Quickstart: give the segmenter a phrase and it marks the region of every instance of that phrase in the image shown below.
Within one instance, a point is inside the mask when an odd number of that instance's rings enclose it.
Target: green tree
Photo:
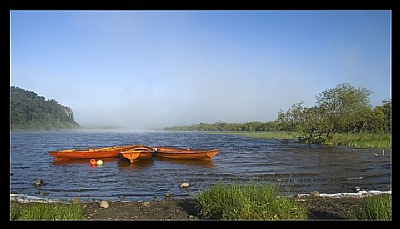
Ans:
[[[331,138],[333,133],[380,132],[386,132],[391,131],[391,101],[384,101],[383,105],[372,109],[369,101],[369,97],[372,91],[364,88],[356,88],[347,83],[339,84],[334,88],[326,90],[316,96],[316,105],[310,108],[303,107],[303,102],[294,104],[287,112],[279,111],[277,121],[281,130],[296,131],[300,133],[299,139],[306,142],[313,143],[321,143]]]
[[[326,117],[332,125],[333,131],[338,132],[353,132],[357,131],[356,123],[360,121],[360,115],[364,112],[369,112],[371,108],[369,100],[369,96],[373,91],[363,88],[356,88],[347,83],[342,84],[338,84],[335,88],[325,90],[316,97],[317,101],[317,105],[321,111]]]

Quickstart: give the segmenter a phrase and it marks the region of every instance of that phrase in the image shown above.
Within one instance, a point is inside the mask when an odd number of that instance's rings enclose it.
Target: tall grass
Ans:
[[[264,131],[260,132],[242,132],[236,133],[243,136],[255,138],[270,139],[297,139],[298,133],[296,132],[278,131]]]
[[[236,183],[231,183],[227,185],[217,183],[196,195],[200,209],[202,215],[211,219],[232,220],[303,220],[307,219],[307,209],[301,206],[288,197],[278,196],[278,191],[274,186],[266,184],[262,185],[257,185],[253,183],[249,185],[240,185]]]
[[[350,133],[348,134],[333,134],[330,138],[326,140],[323,144],[328,145],[345,146],[363,148],[392,149],[392,138],[391,133],[382,133],[384,134],[376,133]],[[237,134],[243,136],[254,138],[267,139],[296,139],[301,135],[297,132],[277,131],[270,131],[250,132],[245,132],[216,132],[218,133],[233,134]]]
[[[362,133],[359,133],[355,134],[337,134],[333,135],[331,139],[329,141],[325,142],[325,144],[332,145],[342,145],[352,147],[368,148],[372,148],[391,149],[392,147],[392,137],[390,133],[380,134]]]
[[[10,220],[81,220],[85,219],[84,217],[83,210],[80,204],[62,204],[40,203],[37,202],[29,204],[23,204],[15,202],[10,202]]]
[[[360,220],[376,220],[385,221],[392,220],[392,196],[390,195],[376,195],[378,196],[373,196],[365,198],[361,206],[354,208],[352,212],[350,214],[349,219]]]

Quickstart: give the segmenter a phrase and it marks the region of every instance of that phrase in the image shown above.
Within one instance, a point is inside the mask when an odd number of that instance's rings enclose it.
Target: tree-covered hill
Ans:
[[[34,92],[22,89],[11,85],[10,90],[10,130],[48,130],[71,129],[75,129],[80,128],[80,125],[74,121],[73,112],[71,108],[61,105],[55,99],[46,100],[43,96],[39,96]]]

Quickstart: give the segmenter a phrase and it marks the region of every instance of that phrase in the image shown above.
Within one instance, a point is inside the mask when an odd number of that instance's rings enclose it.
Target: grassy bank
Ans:
[[[326,142],[325,144],[330,145],[342,145],[351,147],[370,148],[391,149],[392,147],[392,138],[391,134],[388,133],[384,134],[374,134],[365,133],[361,134],[335,134],[332,139]]]
[[[83,212],[82,206],[79,204],[43,203],[37,202],[26,204],[12,201],[10,204],[10,220],[48,220],[46,221],[53,220],[84,220],[85,218]]]
[[[279,197],[276,189],[270,185],[257,185],[253,184],[244,186],[233,183],[228,185],[216,184],[199,194],[197,197],[202,214],[213,219],[228,220],[307,220],[307,209],[298,204],[292,199],[288,197]]]
[[[110,202],[110,208],[100,208],[99,203],[95,202],[74,204],[58,203],[22,203],[10,201],[10,221],[29,220],[43,220],[47,221],[60,220],[66,221],[95,220],[213,220],[340,220],[392,220],[391,194],[386,194],[361,197],[344,197],[336,198],[307,196],[309,197],[293,197],[277,196],[275,189],[265,185],[255,186],[242,186],[235,184],[224,186],[218,184],[200,193],[196,200],[191,198],[185,199],[174,199],[156,200],[148,202],[142,201],[120,202],[122,201]]]
[[[378,220],[385,221],[392,220],[392,196],[390,195],[380,195],[378,196],[373,196],[368,198],[364,200],[363,204],[359,207],[354,208],[349,217],[349,219],[360,220]]]
[[[382,134],[360,133],[355,134],[336,134],[332,135],[332,138],[324,143],[325,145],[342,146],[356,147],[363,148],[367,148],[392,149],[392,137],[390,133]],[[239,134],[239,135],[253,138],[266,139],[291,140],[298,140],[299,133],[295,132],[273,131],[261,131],[259,132],[211,132],[218,134]]]
[[[286,139],[297,139],[298,134],[297,132],[279,131],[262,131],[258,132],[242,131],[229,131],[225,132],[212,132],[210,133],[219,134],[238,134],[242,136],[254,138],[267,139],[277,139],[281,140]]]
[[[212,219],[227,220],[308,220],[311,212],[309,208],[294,200],[296,199],[286,196],[279,196],[278,189],[274,186],[268,184],[258,185],[254,184],[246,185],[239,185],[235,183],[224,185],[218,183],[205,190],[196,196],[201,210],[201,214]],[[350,220],[372,220],[385,221],[392,220],[392,196],[386,194],[364,197],[360,206],[353,206],[346,218]]]

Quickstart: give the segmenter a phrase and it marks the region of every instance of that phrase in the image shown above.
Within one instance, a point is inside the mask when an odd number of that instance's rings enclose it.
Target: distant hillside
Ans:
[[[80,128],[80,125],[74,121],[73,112],[71,108],[61,105],[54,99],[47,100],[43,97],[38,95],[34,92],[25,90],[11,85],[10,90],[10,129],[15,130],[49,130],[72,129]]]

